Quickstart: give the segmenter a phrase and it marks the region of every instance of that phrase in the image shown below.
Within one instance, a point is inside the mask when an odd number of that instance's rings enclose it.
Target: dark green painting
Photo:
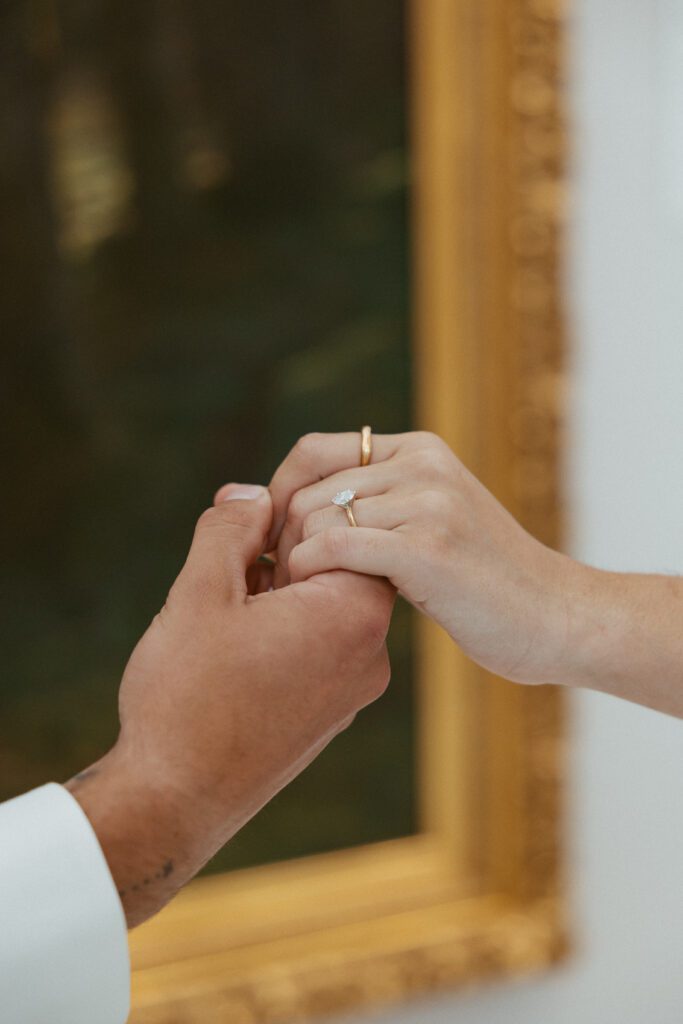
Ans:
[[[404,10],[400,0],[249,0],[22,0],[0,12],[0,189],[2,272],[0,284],[3,479],[2,515],[0,797],[5,798],[50,779],[62,780],[99,757],[116,737],[116,690],[128,654],[163,600],[188,548],[195,520],[219,485],[229,480],[266,482],[300,433],[356,429],[365,421],[381,432],[409,429],[411,413]],[[393,686],[212,863],[213,870],[405,835],[414,829],[411,617],[400,607],[391,638]]]

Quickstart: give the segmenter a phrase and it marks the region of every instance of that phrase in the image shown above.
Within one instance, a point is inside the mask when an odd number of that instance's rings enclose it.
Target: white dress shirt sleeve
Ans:
[[[129,1011],[130,976],[126,925],[121,903],[96,835],[77,801],[62,786],[51,783],[0,805],[0,1018],[3,1024],[125,1024]]]

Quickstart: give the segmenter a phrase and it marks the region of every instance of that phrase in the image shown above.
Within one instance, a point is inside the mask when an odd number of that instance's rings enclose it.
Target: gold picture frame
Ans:
[[[419,628],[419,833],[408,838],[197,880],[158,917],[131,934],[134,1024],[286,1024],[395,1001],[426,991],[541,969],[561,958],[567,947],[561,868],[562,701],[556,688],[515,686],[485,677],[439,630],[422,621]],[[513,513],[545,543],[558,543],[559,527],[557,475],[562,372],[558,261],[563,205],[563,131],[560,96],[562,24],[560,0],[413,0],[409,17],[412,63],[417,409],[418,424],[443,436]]]

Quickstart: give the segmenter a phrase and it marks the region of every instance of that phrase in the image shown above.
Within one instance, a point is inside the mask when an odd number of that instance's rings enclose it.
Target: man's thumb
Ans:
[[[228,596],[244,596],[247,592],[246,571],[263,552],[272,521],[273,508],[269,491],[264,487],[255,485],[231,484],[221,489],[219,502],[202,514],[197,523],[191,548],[185,565],[178,580],[178,585],[205,593],[211,591]]]

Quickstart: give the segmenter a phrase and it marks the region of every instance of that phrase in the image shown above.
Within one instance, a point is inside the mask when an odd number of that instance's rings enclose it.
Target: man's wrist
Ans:
[[[104,758],[64,784],[82,807],[97,836],[121,899],[129,929],[140,923],[160,910],[197,870],[192,856],[190,839],[186,832],[186,818],[176,794],[171,791],[165,792],[147,778],[144,771],[137,772],[129,757],[116,746]]]

